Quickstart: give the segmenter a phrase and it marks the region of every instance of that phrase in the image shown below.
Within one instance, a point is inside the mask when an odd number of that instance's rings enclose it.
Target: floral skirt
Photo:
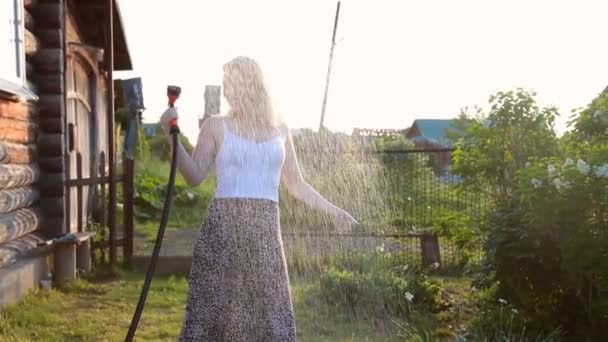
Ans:
[[[208,214],[194,248],[185,317],[179,341],[297,341],[295,321],[285,257],[280,233],[278,204],[274,201],[255,199],[219,199],[215,198],[209,207]]]

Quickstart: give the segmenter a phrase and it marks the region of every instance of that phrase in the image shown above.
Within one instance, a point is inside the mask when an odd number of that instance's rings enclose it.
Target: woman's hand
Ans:
[[[338,233],[343,234],[352,232],[352,227],[354,224],[358,224],[358,223],[350,214],[343,210],[339,210],[335,217],[335,222]]]
[[[178,115],[177,110],[173,107],[169,107],[161,116],[160,121],[163,128],[166,133],[170,133],[170,123],[173,119],[177,119]]]

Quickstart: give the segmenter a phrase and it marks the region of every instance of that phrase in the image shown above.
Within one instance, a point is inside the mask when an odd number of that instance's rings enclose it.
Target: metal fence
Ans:
[[[288,229],[283,234],[287,249],[297,244],[310,255],[359,251],[376,252],[382,250],[398,253],[413,263],[426,266],[430,263],[438,262],[443,266],[460,265],[470,258],[479,259],[481,252],[481,246],[476,246],[473,255],[466,255],[454,241],[443,236],[435,236],[432,232],[439,219],[448,215],[464,215],[468,217],[479,218],[492,208],[492,198],[484,193],[471,191],[461,186],[462,180],[452,172],[452,156],[454,149],[436,149],[388,150],[357,155],[353,158],[360,163],[379,162],[382,166],[375,178],[382,178],[382,199],[370,199],[374,194],[363,194],[364,200],[371,202],[383,200],[383,210],[377,219],[365,222],[366,227],[349,235],[334,235],[318,232],[327,230]],[[313,165],[307,168],[326,175],[328,165],[320,161],[324,157],[317,155]],[[336,163],[337,159],[346,158],[334,153],[327,163]],[[330,178],[339,178],[337,170]],[[343,195],[342,201],[348,201],[347,195]],[[354,191],[352,197],[361,195]]]
[[[446,148],[444,149],[421,149],[390,151],[380,152],[385,166],[385,175],[390,185],[388,189],[390,201],[392,205],[393,213],[400,218],[399,224],[407,228],[427,229],[432,226],[439,216],[449,212],[462,213],[472,217],[479,217],[492,207],[492,200],[490,196],[478,191],[471,191],[461,186],[462,179],[452,172],[452,155],[455,149]]]

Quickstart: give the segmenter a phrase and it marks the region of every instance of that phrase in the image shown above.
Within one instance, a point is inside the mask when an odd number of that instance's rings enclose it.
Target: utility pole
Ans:
[[[340,7],[340,1],[338,1],[336,11],[333,32],[331,42],[330,52],[327,72],[325,88],[324,96],[322,106],[321,117],[320,121],[319,130],[320,131],[324,129],[324,122],[326,106],[328,93],[329,85],[334,48],[336,44],[335,40],[338,22]]]
[[[211,116],[216,115],[220,113],[221,91],[221,86],[217,85],[206,85],[204,95],[204,114],[202,118],[199,118],[199,130],[205,121]]]

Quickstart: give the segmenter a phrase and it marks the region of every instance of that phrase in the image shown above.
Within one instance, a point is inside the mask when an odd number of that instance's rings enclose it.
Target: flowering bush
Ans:
[[[572,130],[558,140],[553,131],[553,121],[557,111],[550,108],[541,109],[535,104],[532,93],[517,91],[499,94],[491,99],[492,108],[486,123],[481,122],[468,131],[461,141],[455,154],[455,171],[461,173],[466,186],[489,184],[497,194],[496,209],[487,219],[484,239],[485,261],[475,286],[496,287],[496,297],[503,298],[518,309],[531,335],[549,328],[557,328],[571,340],[604,340],[608,338],[605,327],[608,323],[608,93],[601,94],[595,99],[571,121]]]
[[[561,325],[567,333],[588,333],[595,338],[599,337],[604,325],[608,323],[608,256],[608,145],[596,145],[583,152],[588,156],[588,160],[567,158],[563,160],[549,159],[532,164],[519,172],[516,190],[516,201],[495,216],[489,239],[495,278],[499,283],[500,293],[522,310],[538,328]]]

